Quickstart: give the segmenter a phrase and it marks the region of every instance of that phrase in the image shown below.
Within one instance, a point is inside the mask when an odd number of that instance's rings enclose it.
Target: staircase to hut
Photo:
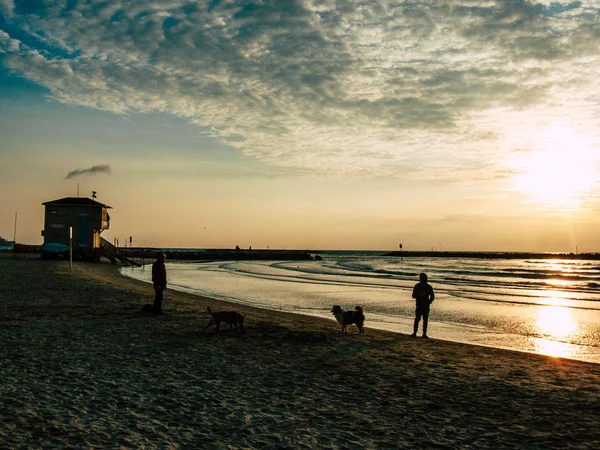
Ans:
[[[127,265],[133,265],[141,268],[141,264],[135,261],[120,254],[118,248],[105,239],[100,236],[100,255],[105,257],[113,263],[120,262]]]

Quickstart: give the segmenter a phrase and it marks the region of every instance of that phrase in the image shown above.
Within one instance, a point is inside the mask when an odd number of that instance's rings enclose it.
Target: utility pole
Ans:
[[[13,243],[13,248],[16,243],[17,224],[17,219],[18,213],[15,213],[15,222],[14,226]]]
[[[69,253],[70,257],[70,267],[72,270],[73,265],[72,250],[72,235],[73,235],[72,231],[72,227],[69,227],[69,231],[70,243],[69,245],[70,249]]]

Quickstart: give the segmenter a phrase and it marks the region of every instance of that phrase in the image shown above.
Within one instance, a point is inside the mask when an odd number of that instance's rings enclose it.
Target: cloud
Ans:
[[[15,6],[13,0],[0,0],[0,13],[2,13],[5,15],[9,18],[13,17],[14,13],[14,10]]]
[[[498,113],[509,123],[519,124],[524,111],[545,111],[544,116],[528,115],[527,128],[536,128],[547,115],[561,116],[599,134],[600,59],[597,52],[599,14],[595,0],[551,1],[459,0],[410,2],[372,1],[341,2],[308,0],[220,1],[147,0],[134,2],[75,3],[64,0],[28,9],[18,2],[0,37],[0,50],[5,66],[48,88],[52,98],[61,102],[125,114],[139,112],[166,112],[209,128],[212,136],[270,163],[336,176],[380,176],[431,177],[440,171],[423,167],[429,160],[444,161],[439,170],[479,178],[484,164],[491,178],[498,177],[493,164],[504,139],[519,139],[507,126],[500,127],[491,112]],[[587,100],[585,108],[573,107]]]
[[[108,165],[96,165],[86,169],[78,169],[71,171],[66,175],[65,179],[69,179],[84,175],[102,173],[106,173],[111,174],[111,167]]]

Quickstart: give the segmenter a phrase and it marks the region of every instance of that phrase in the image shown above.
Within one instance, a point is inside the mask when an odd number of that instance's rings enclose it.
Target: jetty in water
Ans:
[[[182,260],[215,261],[250,260],[314,260],[309,251],[297,250],[243,249],[171,249],[149,248],[120,248],[120,253],[131,258],[154,258],[159,252],[163,252],[166,256],[167,260]]]
[[[381,255],[388,257],[412,257],[445,258],[460,258],[483,259],[551,259],[574,260],[600,260],[600,253],[546,253],[524,252],[478,252],[456,251],[393,251]]]

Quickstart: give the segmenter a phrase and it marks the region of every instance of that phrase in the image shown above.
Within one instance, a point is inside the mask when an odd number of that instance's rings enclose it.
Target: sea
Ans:
[[[167,261],[169,288],[244,305],[334,319],[330,311],[334,304],[349,310],[360,304],[366,315],[365,327],[382,329],[404,334],[412,334],[415,304],[411,294],[421,272],[426,273],[436,295],[430,313],[428,334],[430,338],[600,363],[600,261],[595,260],[522,258],[518,259],[432,257],[389,257],[380,252],[331,251],[318,254],[321,260],[305,261],[217,261],[213,262]],[[122,268],[123,275],[151,283],[151,266],[139,268]],[[168,310],[168,291],[164,300]]]

